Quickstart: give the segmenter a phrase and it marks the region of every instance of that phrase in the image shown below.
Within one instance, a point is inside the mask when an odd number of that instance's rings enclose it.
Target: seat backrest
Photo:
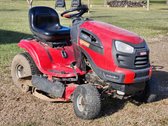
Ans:
[[[80,7],[81,5],[81,0],[71,0],[71,7]]]
[[[56,0],[55,7],[66,7],[66,5],[65,0]]]
[[[29,18],[30,28],[32,31],[36,31],[37,27],[39,29],[43,29],[49,26],[57,24],[59,27],[60,25],[59,17],[57,13],[54,9],[53,9],[49,7],[41,6],[37,6],[32,8],[29,10]]]

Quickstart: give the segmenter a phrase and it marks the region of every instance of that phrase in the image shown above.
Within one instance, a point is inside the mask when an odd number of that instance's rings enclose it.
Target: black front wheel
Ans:
[[[87,84],[86,85],[82,85],[78,86],[76,90],[74,91],[73,96],[73,103],[74,111],[77,117],[84,119],[92,119],[96,118],[99,114],[101,110],[101,102],[100,95],[98,91],[94,86]]]

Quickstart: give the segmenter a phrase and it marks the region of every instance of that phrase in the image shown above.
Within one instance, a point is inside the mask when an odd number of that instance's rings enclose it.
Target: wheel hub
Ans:
[[[16,73],[16,77],[18,78],[18,82],[20,85],[20,89],[21,87],[22,91],[27,92],[30,90],[30,86],[26,84],[26,80],[22,79],[22,78],[24,75],[24,67],[22,65],[18,64],[16,67],[16,71],[15,69]]]
[[[16,68],[16,74],[18,78],[21,78],[23,75],[24,67],[22,65],[18,65]]]
[[[77,98],[77,106],[80,112],[81,110],[81,112],[84,111],[85,106],[84,101],[84,97],[81,95],[80,94]]]

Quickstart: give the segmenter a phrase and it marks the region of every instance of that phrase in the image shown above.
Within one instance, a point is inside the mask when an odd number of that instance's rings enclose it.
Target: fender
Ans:
[[[39,43],[33,40],[21,40],[18,44],[19,47],[22,48],[28,52],[34,61],[39,70],[43,73],[47,72],[43,69],[45,68],[46,69],[51,68],[51,66],[52,62],[47,53],[47,52],[43,46],[44,45],[42,45]]]
[[[68,58],[63,58],[61,54],[61,50],[62,52],[63,48],[56,49],[51,47],[44,43],[38,42],[34,40],[21,40],[18,45],[21,49],[22,48],[28,52],[34,61],[39,70],[44,74],[48,75],[52,77],[52,76],[61,77],[74,77],[76,76],[76,72],[75,74],[74,71],[70,66],[71,63],[75,61],[74,54],[72,46],[63,47],[68,55]],[[78,68],[76,68],[76,70],[77,74],[82,75],[86,73],[82,71]]]

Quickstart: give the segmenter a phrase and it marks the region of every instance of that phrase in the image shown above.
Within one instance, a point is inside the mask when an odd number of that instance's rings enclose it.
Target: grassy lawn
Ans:
[[[151,6],[150,7],[150,11],[146,11],[146,9],[144,8],[111,8],[100,6],[93,6],[91,9],[89,14],[86,14],[83,16],[88,17],[97,20],[109,23],[126,29],[135,32],[146,39],[156,37],[160,35],[168,35],[168,5],[164,4],[165,0],[152,0]],[[20,39],[25,38],[31,37],[31,33],[29,28],[28,17],[28,7],[26,1],[27,0],[0,0],[0,56],[0,72],[1,70],[0,79],[2,74],[6,74],[7,78],[9,75],[10,69],[10,65],[13,57],[19,52],[22,51],[17,47],[17,43],[18,43]],[[54,7],[55,2],[54,0],[50,1],[45,0],[47,1],[34,0],[34,5],[42,5],[47,6]],[[61,18],[61,24],[68,26],[70,26],[71,25],[71,21],[67,19],[63,18]],[[57,11],[60,13],[64,10],[59,8]],[[94,3],[99,3],[99,1],[98,0],[94,0]],[[110,118],[106,118],[107,122]],[[68,5],[71,1],[69,0]]]
[[[132,31],[146,38],[148,37],[152,37],[156,36],[160,34],[167,34],[168,32],[168,6],[164,4],[163,5],[163,0],[162,3],[152,3],[151,6],[151,10],[147,12],[145,8],[111,8],[100,6],[93,6],[91,9],[90,14],[85,14],[85,17],[89,17],[94,19],[97,20],[106,22]],[[18,43],[21,38],[26,38],[31,36],[31,33],[29,29],[28,18],[28,7],[26,1],[12,0],[1,0],[0,3],[0,16],[1,14],[0,23],[0,65],[1,69],[4,65],[4,64],[8,65],[10,64],[10,60],[16,53],[20,51],[16,45],[16,43]],[[39,1],[34,0],[34,5],[43,5],[47,6],[54,7],[54,1]],[[64,25],[70,26],[71,22],[71,21],[67,19],[61,18],[61,23]],[[64,10],[59,8],[57,11],[60,13]],[[100,1],[96,0],[92,3],[100,3],[98,2]]]

